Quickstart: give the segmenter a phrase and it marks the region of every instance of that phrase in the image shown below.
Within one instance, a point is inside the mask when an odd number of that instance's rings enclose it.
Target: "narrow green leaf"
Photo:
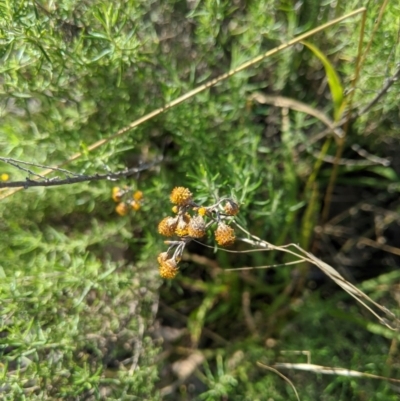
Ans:
[[[368,168],[368,171],[370,171],[382,177],[394,182],[400,182],[399,177],[394,169],[390,167],[380,166],[372,166]]]
[[[341,115],[344,96],[343,93],[344,93],[342,85],[339,77],[334,67],[324,54],[314,45],[305,41],[300,42],[310,49],[314,54],[322,63],[325,69],[331,94],[333,100],[334,110],[334,120],[339,122]]]
[[[106,35],[102,33],[98,32],[90,32],[90,34],[86,35],[85,34],[85,38],[92,39],[103,39],[109,41],[110,41],[109,37]]]
[[[52,62],[50,58],[45,50],[42,45],[38,44],[38,46],[44,56],[49,63],[53,63]]]
[[[109,49],[106,49],[101,52],[90,60],[91,63],[97,62],[98,61],[112,52],[112,49],[108,48]]]
[[[24,98],[28,99],[32,98],[32,95],[27,93],[13,92],[12,91],[12,96],[18,98]]]

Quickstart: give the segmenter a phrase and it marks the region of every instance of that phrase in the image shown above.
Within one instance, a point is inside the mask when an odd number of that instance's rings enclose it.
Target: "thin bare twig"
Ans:
[[[20,170],[29,174],[40,178],[45,179],[45,176],[42,175],[34,172],[33,171],[19,165],[17,160],[13,159],[0,158],[0,160]]]
[[[46,187],[63,185],[72,184],[89,181],[114,180],[131,176],[139,172],[147,170],[160,163],[162,159],[159,159],[153,162],[145,164],[139,167],[135,167],[117,172],[114,173],[110,172],[104,174],[84,175],[79,175],[72,173],[75,176],[62,179],[57,178],[59,177],[49,178],[40,176],[44,180],[33,180],[27,177],[25,181],[20,181],[0,182],[0,188],[16,188],[21,187],[25,188],[34,187]]]
[[[390,160],[378,157],[369,153],[365,150],[359,147],[359,145],[353,145],[352,149],[360,155],[360,156],[365,158],[367,160],[356,160],[352,159],[342,158],[338,161],[334,156],[326,155],[321,158],[325,163],[329,163],[333,164],[336,163],[340,165],[351,166],[369,166],[382,165],[386,167],[391,164]],[[312,152],[312,155],[318,159],[321,155],[317,152]]]
[[[28,166],[43,168],[48,169],[69,175],[79,177],[80,175],[76,173],[74,173],[68,170],[60,168],[48,166],[36,163],[19,160],[11,158],[0,157],[0,161],[11,165],[21,170],[29,173],[30,174],[35,175],[41,178],[45,178],[45,177],[32,171],[28,169],[25,169],[20,166],[20,164],[25,165],[30,165]]]
[[[393,76],[387,79],[383,87],[372,101],[358,112],[355,114],[354,119],[356,119],[365,114],[385,95],[393,84],[398,81],[398,80],[400,76],[400,64],[399,64],[397,69]]]

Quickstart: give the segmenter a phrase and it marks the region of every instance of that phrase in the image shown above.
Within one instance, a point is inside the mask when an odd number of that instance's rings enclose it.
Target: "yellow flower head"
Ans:
[[[229,226],[223,222],[220,222],[214,234],[215,234],[215,238],[218,245],[223,246],[228,246],[233,244],[235,240],[235,234],[233,229]]]
[[[175,187],[172,191],[170,195],[170,201],[174,204],[178,205],[179,206],[184,206],[191,202],[192,198],[192,194],[189,189],[182,187]]]
[[[9,179],[9,174],[5,173],[2,173],[0,176],[0,180],[3,181],[8,181]]]
[[[162,235],[169,237],[173,236],[178,223],[178,218],[176,217],[174,218],[170,216],[166,217],[159,223],[158,228],[158,232]]]

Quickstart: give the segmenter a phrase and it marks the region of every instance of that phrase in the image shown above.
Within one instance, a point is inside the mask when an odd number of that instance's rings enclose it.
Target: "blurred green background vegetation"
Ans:
[[[79,151],[82,155],[65,167],[78,174],[93,174],[120,170],[162,157],[162,162],[153,168],[119,182],[102,181],[47,188],[28,188],[5,198],[6,191],[0,192],[0,395],[5,400],[296,400],[292,388],[275,373],[261,368],[256,361],[272,367],[276,362],[306,362],[306,350],[314,364],[346,368],[388,377],[400,377],[399,334],[386,329],[320,272],[306,265],[226,273],[222,269],[291,262],[279,253],[229,253],[195,243],[189,245],[176,280],[164,282],[158,276],[156,256],[166,248],[157,232],[157,223],[170,212],[169,193],[174,186],[188,186],[200,203],[231,195],[242,205],[238,221],[254,234],[274,244],[298,243],[331,265],[377,301],[394,311],[399,311],[400,243],[399,211],[400,165],[398,82],[365,113],[348,125],[344,144],[329,135],[317,136],[326,129],[318,118],[285,104],[279,107],[260,101],[265,96],[295,99],[337,122],[350,106],[338,98],[352,99],[356,113],[369,104],[399,68],[400,5],[395,1],[180,0],[61,1],[6,0],[0,3],[0,155],[47,166],[60,164]],[[205,91],[91,152],[90,145],[194,88],[297,36],[362,6],[368,7],[363,42],[365,59],[354,88],[358,44],[362,28],[360,14],[308,38],[314,49],[298,44],[272,56]],[[282,370],[295,386],[302,400],[398,400],[400,385],[378,380]],[[127,185],[144,193],[143,208],[124,217],[115,213],[111,192],[114,185]],[[28,173],[1,162],[0,173],[9,175],[9,181],[24,180]],[[337,176],[331,198],[323,200],[334,170]],[[339,77],[332,89],[327,80]],[[342,148],[339,162],[333,157]],[[239,243],[233,250],[246,249]]]

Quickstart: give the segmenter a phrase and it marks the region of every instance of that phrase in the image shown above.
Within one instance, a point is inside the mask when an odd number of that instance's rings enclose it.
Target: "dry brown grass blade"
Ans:
[[[274,367],[278,369],[291,369],[312,372],[317,374],[336,375],[351,377],[362,377],[383,380],[400,383],[400,379],[391,378],[372,374],[346,369],[345,368],[327,367],[324,366],[305,363],[275,363]]]
[[[253,235],[238,224],[234,224],[250,238],[241,238],[240,240],[251,245],[259,247],[264,246],[265,250],[274,250],[290,254],[304,262],[308,262],[319,268],[339,286],[350,295],[354,298],[372,314],[376,317],[381,324],[392,330],[397,331],[400,324],[399,320],[394,313],[389,310],[385,307],[377,303],[366,294],[344,278],[338,271],[312,254],[306,251],[296,244],[290,244],[283,246],[276,246]],[[371,306],[380,311],[382,315],[375,311]],[[293,247],[296,251],[292,251]]]
[[[367,302],[374,306],[378,309],[390,319],[396,321],[397,324],[400,323],[397,319],[395,315],[385,307],[377,303],[338,273],[335,269],[326,263],[316,257],[310,253],[306,252],[296,245],[294,243],[293,247],[294,246],[302,252],[306,254],[309,259],[313,264],[319,268],[328,276],[338,285],[374,315],[380,322],[382,324],[392,330],[396,330],[399,329],[395,326],[392,326],[388,321],[377,313],[368,305],[365,303]]]
[[[223,270],[224,272],[241,271],[255,270],[262,269],[267,269],[292,265],[298,264],[303,262],[304,261],[303,259],[299,259],[291,262],[280,264],[271,265],[255,266],[250,266],[235,268],[225,269]]]
[[[89,152],[94,150],[113,140],[114,139],[123,135],[142,124],[167,111],[200,93],[244,70],[277,53],[294,45],[340,22],[357,15],[366,12],[366,8],[362,7],[350,13],[326,23],[310,31],[300,35],[289,41],[280,45],[228,72],[200,86],[167,104],[163,107],[157,109],[122,128],[115,133],[108,137],[100,140],[89,146],[86,151]],[[82,156],[83,152],[77,152],[65,161],[52,167],[53,168],[59,168],[66,165]],[[0,190],[0,200],[4,199],[24,188],[22,187],[9,190]],[[48,169],[39,174],[46,176],[52,172],[52,169]]]
[[[390,245],[382,244],[369,238],[360,238],[357,244],[361,244],[369,246],[378,249],[380,249],[386,252],[394,254],[398,256],[400,256],[400,248],[391,246]]]
[[[262,368],[273,372],[277,374],[291,386],[295,394],[298,401],[300,401],[300,398],[296,389],[294,385],[290,379],[285,376],[277,370],[272,367],[265,365],[259,362],[257,362],[257,365]]]
[[[343,132],[341,128],[336,125],[326,114],[317,109],[297,100],[281,96],[277,96],[267,95],[257,92],[256,92],[250,96],[248,100],[254,100],[262,104],[268,104],[276,107],[287,108],[301,112],[307,114],[316,118],[328,127],[333,133],[339,137],[343,137]]]
[[[378,29],[382,21],[383,16],[387,6],[389,4],[389,0],[384,0],[380,9],[379,12],[378,18],[375,20],[375,24],[373,29],[369,40],[365,48],[365,50],[361,58],[359,65],[359,69],[360,71],[362,67],[368,54],[372,44],[373,40]]]

